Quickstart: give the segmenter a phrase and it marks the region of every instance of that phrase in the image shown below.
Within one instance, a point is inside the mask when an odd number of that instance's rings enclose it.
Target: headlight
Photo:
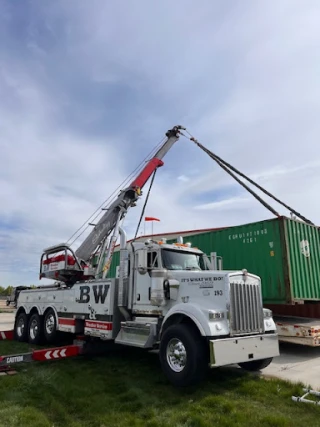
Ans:
[[[263,309],[264,314],[264,318],[268,319],[271,318],[272,318],[272,314],[273,314],[271,310],[267,309]]]
[[[223,319],[224,317],[224,312],[219,312],[209,311],[209,320],[216,320]]]

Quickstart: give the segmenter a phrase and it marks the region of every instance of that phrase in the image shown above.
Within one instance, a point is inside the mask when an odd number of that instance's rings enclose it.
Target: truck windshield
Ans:
[[[162,259],[163,267],[169,270],[207,270],[207,268],[202,255],[188,252],[174,250],[168,249],[162,249]]]

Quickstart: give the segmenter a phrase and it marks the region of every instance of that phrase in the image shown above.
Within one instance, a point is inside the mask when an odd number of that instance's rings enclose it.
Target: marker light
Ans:
[[[224,314],[223,312],[219,312],[209,311],[209,320],[213,320],[222,319],[224,318]]]
[[[265,309],[263,310],[264,316],[264,318],[268,319],[272,318],[272,314],[273,314],[271,310],[269,309]]]

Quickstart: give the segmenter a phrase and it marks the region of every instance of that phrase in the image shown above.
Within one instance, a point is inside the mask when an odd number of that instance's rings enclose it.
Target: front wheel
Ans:
[[[265,368],[270,365],[273,359],[274,358],[268,358],[266,359],[256,360],[247,362],[239,363],[238,365],[243,369],[249,371],[260,371],[260,370]]]
[[[159,356],[162,369],[169,380],[174,386],[183,387],[196,384],[203,379],[208,368],[208,361],[206,355],[206,350],[205,343],[199,333],[185,324],[177,324],[169,327],[164,333],[160,343]]]

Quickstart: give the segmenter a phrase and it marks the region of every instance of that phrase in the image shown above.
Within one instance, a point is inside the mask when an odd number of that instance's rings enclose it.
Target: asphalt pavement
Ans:
[[[13,329],[14,319],[14,313],[0,313],[0,331],[4,331],[8,330]],[[1,347],[1,341],[0,343],[0,349]]]

